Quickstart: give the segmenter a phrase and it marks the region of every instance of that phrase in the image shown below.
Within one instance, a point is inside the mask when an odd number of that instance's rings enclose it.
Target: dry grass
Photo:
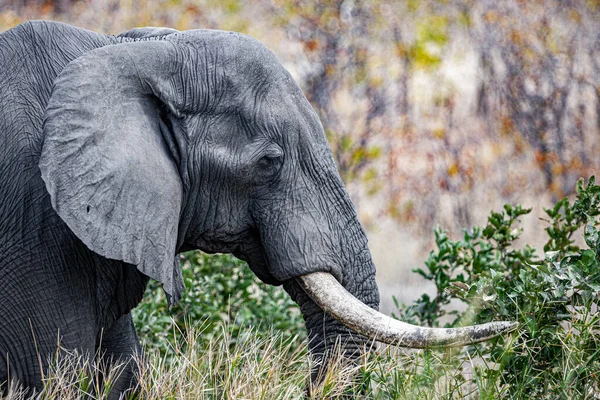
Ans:
[[[136,359],[139,369],[137,393],[126,398],[153,399],[230,399],[283,400],[303,398],[306,393],[307,379],[312,361],[307,356],[307,344],[301,339],[284,340],[276,331],[266,339],[248,327],[236,337],[230,336],[228,327],[224,326],[220,333],[209,340],[202,340],[202,329],[192,328],[182,333],[180,344],[173,347],[169,355],[163,356],[149,348],[144,356]],[[441,365],[452,352],[428,353],[383,348],[365,357],[361,365],[348,365],[336,349],[329,369],[320,383],[311,388],[311,399],[353,398],[357,397],[378,399],[397,398],[440,398],[456,392],[456,374],[460,374],[460,370],[439,370],[432,376],[432,364]],[[122,364],[107,369],[106,364],[75,353],[63,352],[59,360],[54,362],[44,378],[42,392],[28,397],[22,390],[13,386],[2,400],[57,399],[71,400],[86,399],[109,399],[111,388],[122,370]],[[362,380],[362,390],[357,385],[357,379]]]
[[[137,393],[126,398],[158,399],[299,399],[305,395],[309,366],[306,343],[299,339],[285,340],[275,332],[267,339],[262,338],[252,329],[245,329],[236,337],[231,336],[225,325],[220,333],[207,341],[201,341],[202,329],[192,328],[182,333],[181,344],[174,346],[169,356],[161,356],[159,352],[149,349],[144,356],[135,360],[139,368]],[[47,399],[108,399],[112,388],[122,369],[122,364],[107,368],[105,362],[94,360],[73,352],[62,352],[60,358],[52,364],[43,380],[43,391],[27,396],[22,389],[12,386],[4,400]],[[356,376],[359,366],[345,366],[341,357],[334,357],[334,361],[322,384],[313,388],[313,398],[337,398],[352,384],[352,377]]]
[[[140,370],[139,395],[145,399],[205,399],[228,398],[269,399],[293,399],[301,397],[305,368],[305,348],[292,341],[283,342],[279,336],[275,334],[269,339],[258,339],[251,329],[245,330],[236,338],[231,337],[225,326],[221,333],[205,343],[199,342],[199,331],[190,328],[185,334],[184,344],[173,349],[174,356],[170,360],[150,351],[145,360],[137,360]]]

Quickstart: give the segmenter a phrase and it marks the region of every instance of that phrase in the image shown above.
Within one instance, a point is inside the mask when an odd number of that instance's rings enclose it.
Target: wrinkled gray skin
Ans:
[[[39,359],[45,369],[58,344],[92,355],[100,348],[109,355],[127,358],[140,347],[129,313],[141,299],[149,277],[161,282],[171,302],[177,301],[184,288],[176,254],[191,249],[229,253],[247,261],[256,275],[267,284],[282,285],[302,309],[314,354],[323,354],[337,338],[343,341],[350,358],[365,341],[322,312],[295,283],[294,277],[317,271],[330,272],[356,297],[375,309],[380,302],[367,240],[337,170],[318,118],[292,77],[259,41],[231,32],[197,30],[181,32],[160,28],[135,29],[115,38],[59,23],[33,21],[0,34],[0,381],[16,380],[30,388],[41,388]],[[121,390],[131,385],[127,376],[120,382]]]

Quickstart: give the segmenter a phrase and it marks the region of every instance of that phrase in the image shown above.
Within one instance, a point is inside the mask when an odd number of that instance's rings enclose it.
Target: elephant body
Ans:
[[[335,340],[347,341],[350,354],[356,352],[364,340],[326,314],[290,278],[315,271],[331,271],[349,291],[375,309],[379,299],[366,238],[338,174],[320,123],[295,83],[266,49],[242,35],[207,31],[191,31],[180,34],[170,29],[135,29],[117,37],[97,33],[50,21],[31,21],[0,34],[0,384],[12,381],[40,390],[42,377],[58,347],[92,357],[98,352],[126,360],[141,348],[129,313],[142,298],[149,277],[161,281],[171,302],[176,302],[182,287],[175,253],[196,248],[209,252],[229,252],[247,261],[258,277],[269,284],[282,284],[300,306],[306,320],[312,353],[322,355]],[[136,163],[136,169],[111,171],[90,183],[78,181],[104,170],[103,159],[124,153],[116,168],[129,168]],[[101,148],[104,138],[116,131],[106,146],[137,129],[128,125],[140,121],[140,142],[123,142],[110,149]],[[118,64],[149,69],[148,75],[119,83],[124,68],[114,67]],[[248,78],[203,65],[210,56],[227,71],[243,61]],[[172,72],[159,69],[173,61],[199,67],[183,73],[181,80]],[[268,131],[267,124],[278,124],[274,115],[282,115],[293,138]],[[135,184],[147,178],[162,184],[151,188],[145,203],[137,206],[134,198],[143,197],[147,187]],[[262,136],[247,134],[233,141],[228,137],[254,123]],[[150,213],[158,226],[134,219],[128,226],[129,213]],[[133,367],[126,369],[117,389],[123,391],[132,385]],[[266,113],[254,103],[262,98],[274,108],[283,104],[288,110]],[[150,56],[137,58],[135,47],[147,46]],[[152,64],[155,58],[177,49],[168,61]],[[144,95],[129,94],[127,85],[139,85]],[[201,156],[181,147],[202,146]],[[91,103],[84,111],[72,111],[85,102]],[[147,140],[145,131],[162,133]],[[79,80],[89,70],[97,76]],[[184,85],[173,91],[164,84]],[[122,59],[134,53],[132,63]],[[291,116],[289,108],[303,114]],[[265,153],[259,161],[254,157],[256,153]],[[104,61],[115,54],[118,61]],[[86,91],[86,98],[72,100]],[[92,185],[94,195],[84,192]],[[83,155],[97,158],[90,163]],[[327,193],[318,200],[314,193]],[[119,182],[120,177],[137,181]],[[147,171],[143,165],[155,162]]]

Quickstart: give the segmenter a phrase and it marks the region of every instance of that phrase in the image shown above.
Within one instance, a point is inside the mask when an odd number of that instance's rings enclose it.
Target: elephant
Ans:
[[[327,364],[327,353],[338,340],[351,361],[371,339],[416,348],[469,344],[515,329],[515,323],[499,321],[453,329],[426,328],[405,324],[378,313],[379,295],[366,235],[339,174],[319,118],[293,78],[272,52],[257,40],[239,33],[214,30],[177,31],[169,28],[136,28],[114,37],[56,22],[30,21],[0,33],[0,382],[17,382],[27,388],[40,390],[42,376],[58,346],[91,355],[101,349],[104,356],[127,360],[141,351],[130,312],[141,301],[149,278],[161,283],[170,304],[176,304],[184,288],[177,253],[197,249],[210,253],[229,253],[247,262],[254,274],[266,284],[281,285],[299,306],[308,330],[310,353]],[[116,389],[121,392],[135,385],[135,367],[131,361]]]

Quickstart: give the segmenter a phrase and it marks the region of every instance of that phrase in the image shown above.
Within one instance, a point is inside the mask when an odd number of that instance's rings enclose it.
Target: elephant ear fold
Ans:
[[[71,62],[57,78],[47,109],[44,124],[44,141],[39,165],[54,209],[79,239],[93,251],[107,258],[134,264],[144,274],[162,283],[171,304],[179,299],[184,286],[176,255],[178,228],[182,199],[182,185],[177,166],[169,150],[170,133],[159,116],[177,103],[173,96],[180,91],[172,87],[172,77],[177,74],[169,65],[174,45],[159,41],[153,42],[120,44],[95,50]]]

